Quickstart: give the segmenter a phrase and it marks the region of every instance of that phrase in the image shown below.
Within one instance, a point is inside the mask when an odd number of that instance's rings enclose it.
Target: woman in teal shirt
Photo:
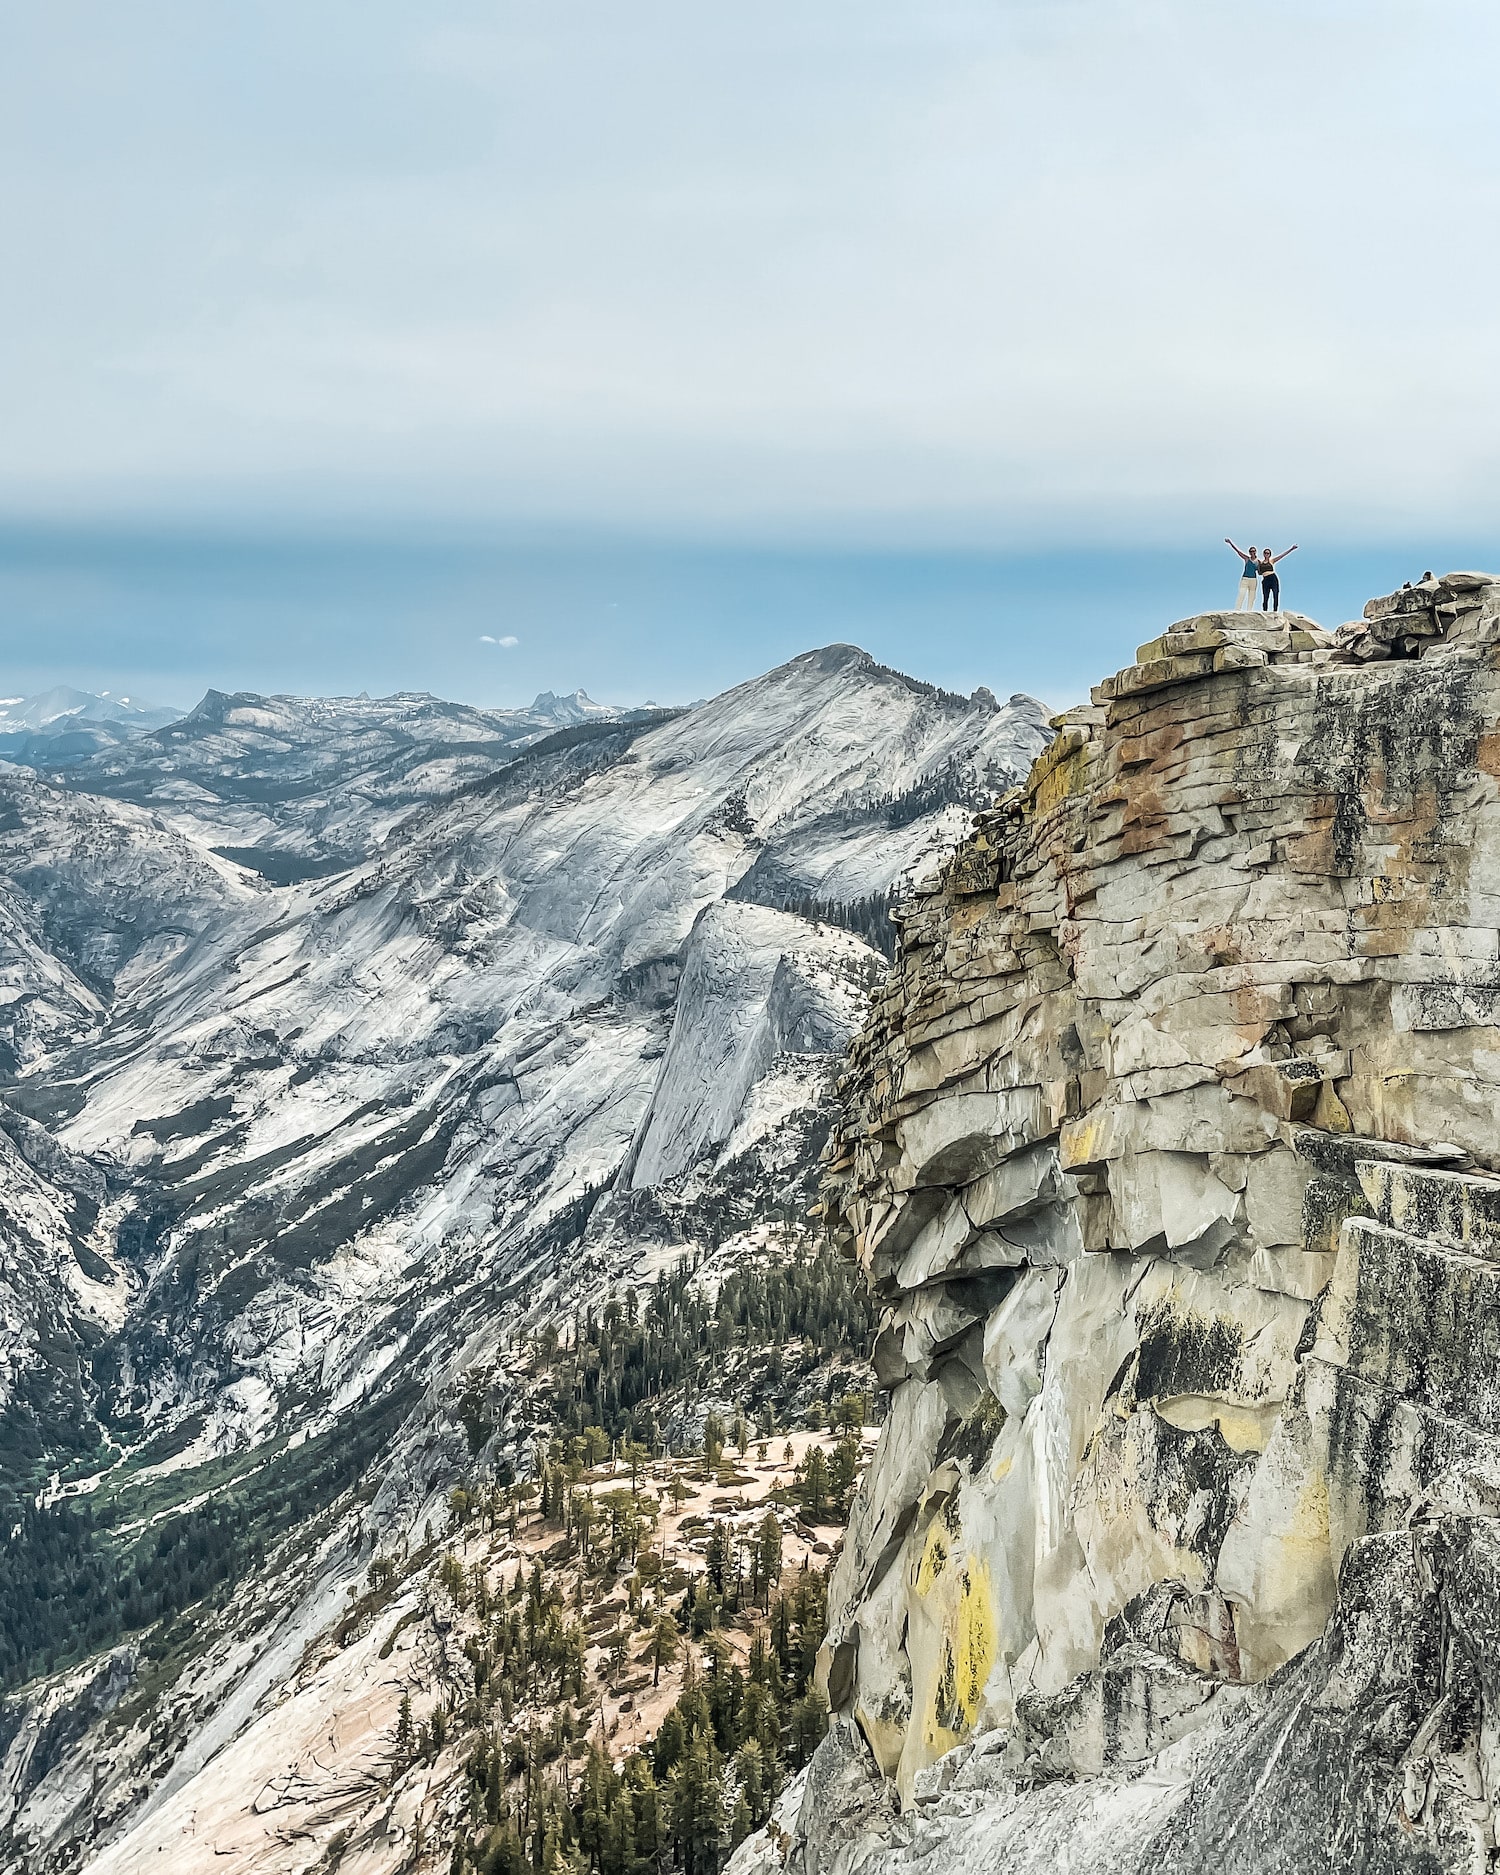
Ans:
[[[1240,549],[1226,536],[1225,541],[1242,560],[1242,571],[1235,610],[1255,610],[1259,567],[1256,557],[1257,550],[1253,545],[1246,550]]]

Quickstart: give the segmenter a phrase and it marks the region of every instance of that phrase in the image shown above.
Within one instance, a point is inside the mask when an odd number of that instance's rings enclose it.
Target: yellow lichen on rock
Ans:
[[[997,1658],[997,1627],[988,1568],[982,1558],[969,1554],[956,1561],[948,1535],[935,1523],[925,1542],[913,1585],[925,1615],[915,1659],[915,1712],[919,1715],[909,1734],[899,1773],[903,1781],[971,1733],[981,1713],[985,1688]]]

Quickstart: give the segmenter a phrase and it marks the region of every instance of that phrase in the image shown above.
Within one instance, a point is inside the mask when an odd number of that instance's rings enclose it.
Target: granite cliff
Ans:
[[[826,1221],[885,1309],[875,1360],[891,1409],[833,1578],[822,1672],[835,1722],[802,1787],[736,1856],[734,1870],[1171,1870],[1481,1869],[1494,1865],[1500,1782],[1500,937],[1500,579],[1453,573],[1373,602],[1333,635],[1296,616],[1205,615],[1175,626],[1057,722],[1054,742],[905,905],[900,958],[853,1051],[824,1178]]]

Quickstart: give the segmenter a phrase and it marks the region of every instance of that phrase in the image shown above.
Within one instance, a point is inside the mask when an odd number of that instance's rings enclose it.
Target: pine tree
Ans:
[[[661,1613],[657,1618],[652,1634],[649,1651],[653,1662],[653,1686],[659,1685],[661,1669],[665,1665],[670,1665],[676,1660],[679,1649],[679,1632],[676,1622],[669,1614]]]
[[[746,1805],[749,1827],[757,1827],[764,1822],[767,1812],[765,1804],[765,1768],[761,1744],[758,1738],[750,1735],[741,1745],[735,1759],[735,1769],[740,1791],[740,1801]]]
[[[793,1761],[798,1768],[805,1765],[828,1729],[828,1710],[826,1700],[815,1685],[810,1685],[801,1699],[794,1703],[789,1716],[792,1741]]]
[[[753,1579],[764,1608],[768,1609],[771,1590],[779,1583],[781,1575],[783,1534],[780,1523],[774,1512],[767,1510],[757,1529],[753,1555]]]
[[[717,1875],[726,1820],[723,1787],[711,1741],[700,1731],[693,1731],[671,1780],[671,1812],[674,1849],[685,1875]]]
[[[818,1521],[826,1508],[830,1489],[830,1477],[827,1461],[820,1447],[812,1444],[807,1453],[802,1483],[802,1501],[811,1520]]]
[[[705,1571],[709,1586],[722,1595],[728,1584],[728,1577],[731,1564],[731,1536],[727,1525],[721,1520],[715,1519],[711,1525],[705,1560]]]
[[[861,1456],[859,1441],[851,1434],[847,1434],[837,1443],[829,1469],[832,1492],[841,1508],[847,1505],[857,1478]]]

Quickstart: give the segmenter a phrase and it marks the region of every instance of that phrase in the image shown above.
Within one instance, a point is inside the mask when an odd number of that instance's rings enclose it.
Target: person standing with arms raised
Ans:
[[[1262,610],[1279,611],[1280,585],[1279,576],[1276,571],[1277,563],[1298,549],[1295,543],[1280,554],[1273,556],[1269,548],[1263,548],[1259,568],[1262,585]]]
[[[1224,541],[1242,561],[1242,570],[1235,610],[1255,610],[1259,568],[1256,556],[1257,550],[1253,545],[1246,550],[1240,549],[1226,536]]]

